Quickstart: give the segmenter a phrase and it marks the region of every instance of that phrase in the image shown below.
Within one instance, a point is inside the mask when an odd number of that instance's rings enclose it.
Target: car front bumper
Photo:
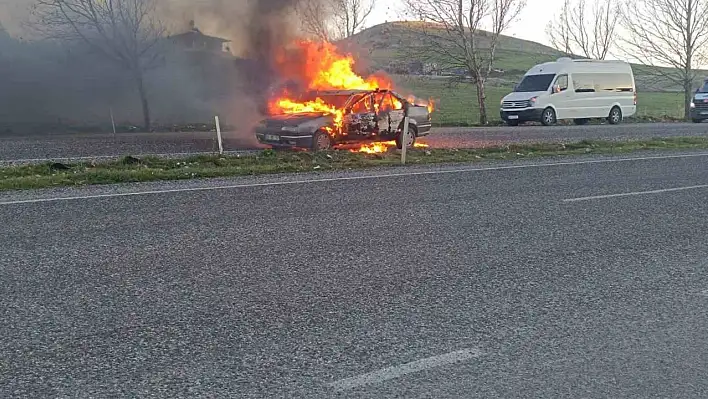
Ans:
[[[270,145],[276,147],[287,147],[308,148],[312,148],[313,138],[313,134],[307,134],[301,135],[288,132],[277,131],[272,131],[257,129],[256,132],[256,138],[260,143]]]
[[[503,121],[514,121],[523,122],[536,121],[540,121],[544,109],[537,108],[527,108],[518,110],[506,109],[508,110],[500,109],[500,116]]]

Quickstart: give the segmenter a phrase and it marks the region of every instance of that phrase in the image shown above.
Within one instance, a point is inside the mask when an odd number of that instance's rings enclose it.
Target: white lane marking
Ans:
[[[675,159],[701,157],[708,157],[708,153],[699,153],[697,154],[689,154],[658,156],[621,158],[594,160],[544,163],[475,168],[446,169],[416,172],[407,172],[330,178],[310,179],[229,185],[158,190],[76,196],[41,198],[0,202],[0,206],[9,205],[65,201],[121,197],[188,192],[210,191],[273,186],[279,186],[303,184],[374,179],[443,174],[523,169],[564,166],[625,162],[665,159]]]
[[[462,350],[418,360],[412,362],[386,368],[357,376],[336,381],[328,385],[338,391],[347,390],[365,385],[374,384],[400,377],[407,374],[418,372],[455,363],[463,361],[480,356],[482,353],[477,349],[466,349]]]
[[[587,201],[591,200],[612,198],[621,197],[634,196],[665,193],[697,189],[708,188],[708,184],[704,185],[700,185],[681,187],[662,189],[653,190],[622,193],[603,195],[592,196],[564,199],[563,202],[572,202]]]

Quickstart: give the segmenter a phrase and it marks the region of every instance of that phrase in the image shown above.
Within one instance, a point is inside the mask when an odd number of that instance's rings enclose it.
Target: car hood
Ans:
[[[525,101],[530,99],[530,98],[543,95],[547,93],[546,91],[539,91],[537,92],[513,92],[507,95],[503,99],[503,101]]]
[[[331,116],[323,113],[299,113],[295,114],[273,115],[263,120],[263,123],[268,126],[296,126],[328,120],[332,118]]]

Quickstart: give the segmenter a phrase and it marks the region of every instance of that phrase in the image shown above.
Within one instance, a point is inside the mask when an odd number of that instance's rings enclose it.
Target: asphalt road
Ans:
[[[205,133],[124,133],[114,136],[110,134],[90,134],[34,136],[24,137],[0,137],[0,161],[57,158],[177,153],[191,153],[217,150],[216,133]],[[420,140],[436,148],[465,147],[479,147],[511,142],[554,141],[578,141],[584,139],[619,139],[677,136],[691,136],[708,135],[708,124],[645,124],[566,126],[547,127],[539,126],[474,128],[435,128],[431,135]],[[243,150],[267,148],[258,144],[249,132],[224,132],[226,150]]]
[[[708,154],[686,157],[646,159],[589,158],[552,165],[522,163],[475,166],[476,170],[435,167],[329,174],[147,184],[7,193],[0,195],[0,272],[4,281],[0,286],[0,397],[319,397],[424,398],[637,397],[708,398]]]

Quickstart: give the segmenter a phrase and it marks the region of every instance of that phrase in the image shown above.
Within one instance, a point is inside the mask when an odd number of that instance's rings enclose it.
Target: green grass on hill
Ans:
[[[475,86],[469,83],[459,83],[451,84],[445,79],[411,76],[398,76],[394,78],[403,93],[415,95],[420,98],[432,98],[436,100],[436,110],[433,116],[433,120],[436,125],[459,125],[464,126],[477,124],[479,120],[479,110]],[[635,119],[646,120],[672,120],[683,117],[683,97],[681,93],[661,93],[655,92],[643,93],[638,94],[638,111]],[[511,92],[513,87],[499,87],[489,86],[486,91],[488,115],[491,121],[500,121],[499,112],[499,107],[502,97]]]
[[[393,63],[415,61],[415,51],[410,51],[420,46],[421,29],[431,29],[431,25],[418,22],[391,22],[368,28],[342,43],[362,59],[367,59],[370,69],[385,68]],[[488,84],[487,93],[487,103],[490,119],[499,121],[498,106],[501,98],[510,92],[514,82],[518,81],[528,69],[537,64],[557,59],[564,55],[551,47],[534,42],[502,35],[497,52],[497,59],[494,68],[503,72],[496,72]],[[395,76],[400,89],[424,98],[432,97],[438,99],[439,106],[434,119],[438,124],[449,125],[468,125],[478,123],[479,118],[475,87],[467,82],[451,86],[443,79],[415,76]],[[682,96],[679,87],[664,78],[658,77],[650,68],[640,65],[633,65],[639,96],[639,109],[635,119],[644,120],[662,120],[682,118],[683,114]]]

